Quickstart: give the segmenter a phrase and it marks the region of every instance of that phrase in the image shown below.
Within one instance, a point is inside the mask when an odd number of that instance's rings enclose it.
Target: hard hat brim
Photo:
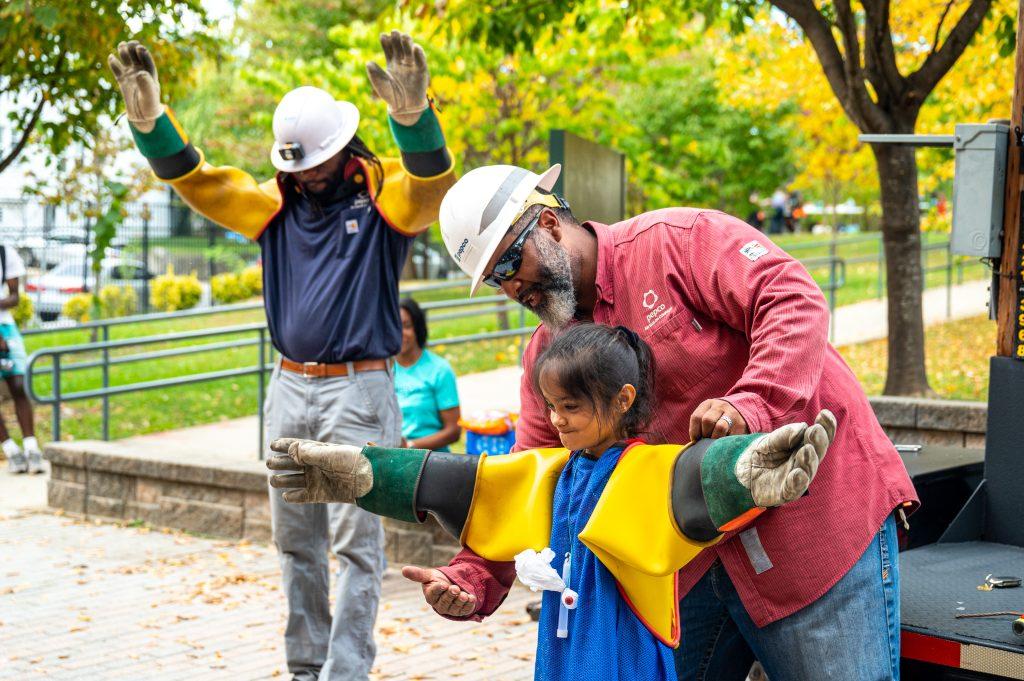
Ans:
[[[328,160],[344,148],[356,134],[360,119],[358,108],[349,101],[334,101],[339,110],[343,124],[339,132],[328,144],[321,148],[312,150],[305,150],[303,158],[289,161],[280,156],[280,143],[275,140],[270,151],[270,160],[273,166],[279,171],[289,173],[299,172],[313,168]]]
[[[470,290],[470,296],[474,295],[480,287],[488,264],[498,246],[511,226],[514,218],[521,208],[523,203],[515,203],[509,202],[503,209],[496,219],[492,222],[492,226],[504,223],[504,227],[495,231],[494,236],[484,249],[473,275]],[[554,164],[540,176],[532,173],[515,189],[515,194],[519,195],[528,194],[537,188],[551,192],[560,174],[561,164]]]

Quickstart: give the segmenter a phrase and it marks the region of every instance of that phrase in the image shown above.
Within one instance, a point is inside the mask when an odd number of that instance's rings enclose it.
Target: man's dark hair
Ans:
[[[591,323],[581,323],[572,326],[556,337],[536,362],[532,378],[535,389],[540,393],[539,379],[544,372],[569,396],[590,404],[598,418],[605,423],[619,422],[619,437],[630,438],[638,436],[646,431],[654,412],[654,384],[655,364],[651,348],[630,329]],[[632,384],[636,390],[636,397],[630,409],[622,415],[613,412],[614,401],[625,384]]]
[[[428,335],[428,331],[425,314],[416,301],[411,298],[406,297],[401,300],[400,307],[408,313],[412,322],[414,332],[417,343],[421,349],[425,348]]]
[[[352,155],[360,158],[367,162],[367,164],[373,168],[375,173],[379,177],[373,178],[367,178],[367,186],[372,181],[380,182],[380,186],[375,188],[378,194],[383,188],[383,182],[384,174],[382,165],[379,159],[368,147],[365,143],[358,135],[354,135],[346,146],[347,151]]]

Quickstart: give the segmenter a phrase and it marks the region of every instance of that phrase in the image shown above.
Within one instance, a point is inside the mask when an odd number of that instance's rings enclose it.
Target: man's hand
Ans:
[[[717,438],[727,435],[742,435],[748,432],[747,424],[738,411],[727,401],[720,399],[709,399],[704,401],[698,406],[690,417],[689,434],[691,441],[696,441],[703,437]]]
[[[429,75],[424,52],[420,46],[414,43],[412,37],[394,30],[389,34],[382,34],[380,38],[386,61],[386,71],[374,62],[369,62],[366,66],[373,91],[387,103],[389,112],[392,118],[401,125],[410,126],[418,121],[422,112],[428,107],[427,90]]]
[[[308,440],[281,437],[270,444],[272,450],[281,454],[267,459],[267,467],[272,470],[286,472],[270,476],[271,487],[286,489],[283,495],[285,501],[293,503],[329,503],[333,502],[352,503],[369,492],[373,485],[373,476],[370,462],[361,452],[361,447],[332,444]]]
[[[440,570],[429,568],[423,568],[412,566],[405,566],[402,570],[402,575],[412,581],[420,583],[422,587],[424,598],[438,614],[456,617],[463,617],[471,614],[476,610],[477,605],[475,596],[461,589],[450,581]]]
[[[160,101],[160,87],[155,64],[148,50],[137,41],[121,42],[118,46],[118,55],[108,55],[108,64],[116,79],[125,101],[127,118],[137,130],[144,133],[152,131],[156,121],[164,113],[164,107]]]
[[[806,492],[830,443],[834,438],[837,425],[835,418],[829,410],[822,410],[811,427],[803,423],[788,424],[756,440],[737,460],[735,470],[739,482],[749,489],[754,503],[761,507],[774,507],[796,499]]]

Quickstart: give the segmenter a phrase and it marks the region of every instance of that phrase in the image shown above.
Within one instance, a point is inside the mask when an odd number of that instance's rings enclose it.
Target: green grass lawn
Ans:
[[[110,397],[111,437],[117,438],[250,415],[256,411],[257,379],[253,375]],[[535,317],[512,304],[503,321],[492,310],[480,315],[455,319],[437,319],[452,309],[429,313],[433,349],[449,360],[459,375],[517,364],[525,338],[506,338],[463,344],[445,344],[444,338],[537,324]],[[213,342],[231,342],[233,346],[184,356],[148,360],[112,366],[108,384],[115,386],[228,369],[254,367],[257,363],[257,347],[237,345],[258,337],[252,332],[208,339],[158,343],[110,352],[111,358]],[[942,331],[929,331],[929,344],[936,343],[929,367],[958,367],[936,370],[932,385],[942,395],[972,399],[984,398],[984,387],[977,381],[988,378],[984,359],[978,367],[963,369],[956,359],[965,352],[949,352],[959,335],[979,325],[975,322],[948,336]],[[878,235],[857,235],[836,240],[835,255],[848,260],[865,259],[847,265],[845,285],[837,291],[837,306],[878,297]],[[261,309],[111,327],[110,339],[125,339],[261,322],[265,319]],[[65,404],[62,408],[62,439],[100,438],[103,406],[97,398]],[[870,393],[881,391],[885,368],[884,341],[844,349],[844,353]],[[801,260],[828,256],[832,248],[830,237],[800,234],[775,237],[778,242]],[[61,329],[25,338],[30,353],[41,348],[85,343],[93,339],[89,330]],[[70,372],[62,378],[61,394],[96,389],[102,385],[101,371],[97,368]],[[402,288],[422,303],[466,298],[468,287],[414,291],[426,282],[403,282]],[[962,271],[953,273],[953,282],[986,276],[983,267],[970,262]],[[51,438],[49,407],[42,407],[37,411],[38,429],[43,440]],[[829,266],[812,263],[808,270],[823,287],[829,280]],[[38,376],[34,385],[39,395],[49,395],[52,389],[48,375]],[[945,250],[926,254],[927,267],[945,266]],[[945,285],[946,273],[934,272],[926,275],[929,286]],[[63,364],[99,359],[98,353],[63,359]],[[456,309],[461,311],[488,310],[493,302]],[[944,240],[944,236],[926,235],[928,244]],[[8,424],[14,423],[12,414],[4,412]]]

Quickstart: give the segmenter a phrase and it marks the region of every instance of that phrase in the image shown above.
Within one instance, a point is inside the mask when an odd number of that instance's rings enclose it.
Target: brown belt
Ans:
[[[317,378],[347,376],[350,364],[355,372],[362,372],[376,370],[386,370],[390,364],[390,360],[380,359],[373,359],[359,360],[347,363],[335,363],[297,362],[281,357],[281,364],[282,369],[308,377],[313,377]]]

